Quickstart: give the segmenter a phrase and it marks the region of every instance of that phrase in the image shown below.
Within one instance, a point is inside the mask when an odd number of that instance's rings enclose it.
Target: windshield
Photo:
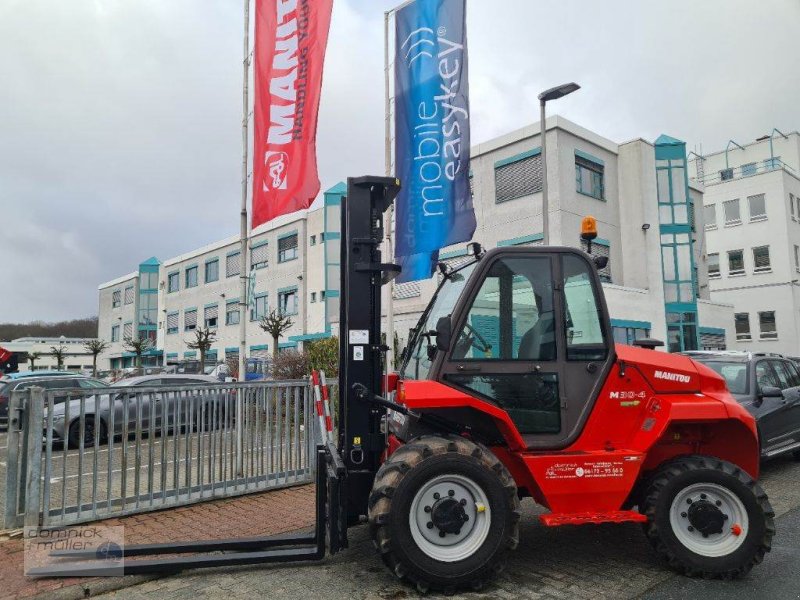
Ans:
[[[748,394],[747,363],[741,362],[703,361],[698,361],[710,368],[723,377],[731,394],[744,395]]]
[[[427,351],[428,345],[436,341],[425,333],[436,330],[436,324],[440,318],[451,315],[454,307],[474,269],[478,261],[474,261],[449,274],[440,285],[427,308],[421,317],[417,327],[410,332],[406,357],[400,376],[407,379],[428,379],[431,363],[428,358]]]

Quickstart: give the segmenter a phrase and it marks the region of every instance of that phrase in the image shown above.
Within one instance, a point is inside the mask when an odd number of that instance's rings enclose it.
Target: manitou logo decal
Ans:
[[[689,383],[691,380],[690,376],[682,374],[669,372],[665,371],[656,370],[654,373],[654,377],[658,379],[683,383]]]
[[[267,175],[263,183],[263,187],[264,191],[286,189],[287,185],[286,176],[288,168],[288,155],[284,152],[276,152],[270,151],[265,153],[265,167]]]

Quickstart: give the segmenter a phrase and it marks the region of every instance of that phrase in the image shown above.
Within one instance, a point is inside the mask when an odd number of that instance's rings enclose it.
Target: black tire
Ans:
[[[94,415],[86,415],[84,427],[84,448],[90,448],[94,446],[94,430],[96,421]],[[80,448],[80,420],[77,419],[70,424],[68,435],[68,443],[70,448]],[[102,420],[100,419],[97,426],[99,427],[98,436],[98,442],[101,446],[106,440],[106,429]]]
[[[704,456],[687,456],[665,464],[655,473],[646,489],[640,511],[648,517],[648,522],[644,524],[646,536],[659,555],[676,571],[686,576],[713,579],[737,579],[747,574],[753,566],[761,563],[766,552],[770,551],[772,539],[775,533],[774,512],[764,491],[748,474],[734,464],[716,458]],[[719,556],[708,556],[695,552],[682,543],[675,533],[671,524],[670,514],[673,502],[678,494],[695,484],[711,484],[724,488],[737,497],[746,512],[749,524],[744,541],[730,553]],[[693,531],[687,524],[687,531]]]
[[[388,568],[400,579],[414,584],[421,593],[433,589],[450,593],[463,588],[478,589],[504,569],[507,551],[516,548],[518,543],[519,501],[516,484],[507,469],[489,449],[459,436],[423,436],[401,447],[384,463],[377,474],[369,500],[369,523],[374,544]],[[488,500],[491,518],[485,539],[471,554],[460,560],[449,562],[433,558],[419,547],[411,532],[410,515],[415,494],[427,483],[442,475],[455,475],[467,478],[479,486]]]

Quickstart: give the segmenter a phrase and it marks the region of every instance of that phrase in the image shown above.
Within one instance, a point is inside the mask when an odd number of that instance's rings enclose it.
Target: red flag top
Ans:
[[[253,172],[252,227],[257,226],[278,216],[309,207],[321,189],[317,169],[315,139],[324,59],[332,8],[332,0],[256,0],[255,53],[254,73],[255,81],[255,122]]]

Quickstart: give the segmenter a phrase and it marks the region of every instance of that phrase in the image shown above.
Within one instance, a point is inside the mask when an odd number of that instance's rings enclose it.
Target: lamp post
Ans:
[[[538,95],[540,104],[541,146],[542,168],[543,234],[543,244],[548,246],[550,241],[549,232],[549,211],[547,177],[546,146],[546,102],[558,99],[581,88],[578,84],[573,82],[554,87],[544,91]]]

